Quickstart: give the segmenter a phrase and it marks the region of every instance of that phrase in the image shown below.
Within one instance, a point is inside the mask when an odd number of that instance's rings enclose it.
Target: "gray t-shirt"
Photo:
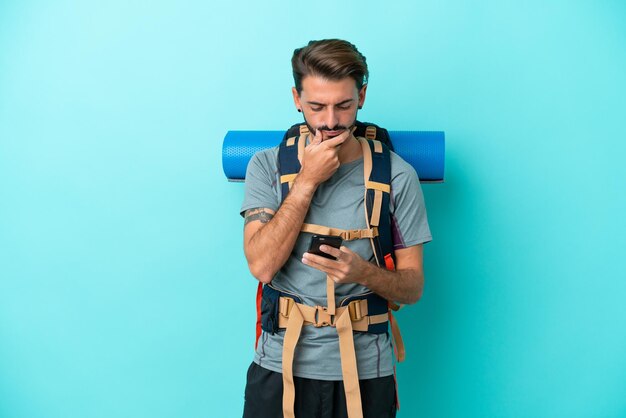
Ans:
[[[314,196],[304,222],[344,229],[366,229],[364,202],[363,158],[341,165],[331,178],[319,186]],[[431,239],[421,187],[415,170],[396,154],[391,152],[391,200],[390,207],[395,250],[427,242]],[[295,353],[293,371],[295,376],[324,380],[342,380],[338,335],[335,328],[304,326]],[[326,274],[302,263],[300,259],[310,244],[311,234],[301,233],[288,260],[271,281],[273,287],[299,295],[305,305],[326,305]],[[281,201],[279,176],[277,167],[278,147],[255,153],[248,166],[246,176],[244,201],[241,208],[241,213],[254,208],[268,208],[278,212]],[[359,380],[393,375],[393,352],[389,334],[354,333],[354,337]],[[258,365],[273,371],[282,372],[282,347],[284,331],[273,334],[263,332],[258,344],[254,360]],[[344,241],[344,245],[367,260],[375,260],[369,239],[352,241]],[[337,303],[345,296],[367,292],[368,289],[358,284],[340,284],[335,286]]]

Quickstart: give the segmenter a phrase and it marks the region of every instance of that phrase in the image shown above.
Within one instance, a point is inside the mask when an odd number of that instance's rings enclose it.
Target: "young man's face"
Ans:
[[[302,90],[299,96],[296,89],[292,89],[295,104],[297,108],[302,110],[307,126],[314,136],[317,130],[322,130],[323,139],[331,138],[340,134],[345,130],[350,128],[355,124],[358,108],[364,104],[367,85],[363,86],[360,91],[357,89],[355,80],[349,77],[338,81],[329,80],[318,76],[309,75],[302,79]]]

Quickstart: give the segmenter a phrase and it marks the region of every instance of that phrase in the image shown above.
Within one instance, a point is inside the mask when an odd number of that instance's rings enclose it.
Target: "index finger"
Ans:
[[[351,133],[349,130],[347,130],[335,137],[326,140],[322,143],[332,147],[336,147],[344,143]]]
[[[318,248],[323,252],[333,256],[337,259],[342,255],[342,251],[341,250],[331,246],[327,245],[322,245]]]
[[[322,142],[323,138],[322,133],[320,130],[316,130],[315,134],[312,139],[310,143],[311,144],[319,144]]]

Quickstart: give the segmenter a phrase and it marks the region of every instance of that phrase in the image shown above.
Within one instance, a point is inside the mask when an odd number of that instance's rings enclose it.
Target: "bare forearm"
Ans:
[[[305,147],[301,161],[301,168],[288,195],[274,216],[270,221],[260,226],[258,224],[244,230],[245,242],[245,251],[250,270],[255,277],[264,283],[268,283],[287,260],[293,248],[308,210],[315,191],[319,185],[330,178],[340,165],[338,154],[341,145],[351,135],[352,131],[348,130],[337,136],[322,142],[322,135],[321,130],[317,130],[314,139]]]
[[[288,195],[275,215],[264,226],[257,230],[247,243],[245,250],[250,270],[255,277],[264,283],[268,283],[287,260],[294,246],[316,188],[304,182],[299,182],[297,177]]]
[[[362,278],[359,282],[374,292],[388,300],[406,304],[411,304],[417,302],[422,295],[424,280],[423,272],[415,269],[409,269],[393,271],[389,271],[376,266],[368,262],[368,265]]]

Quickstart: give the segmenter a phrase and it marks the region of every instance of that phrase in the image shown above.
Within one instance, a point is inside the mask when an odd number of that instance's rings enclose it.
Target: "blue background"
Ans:
[[[392,129],[444,130],[447,136],[446,184],[423,186],[434,240],[425,249],[426,288],[422,301],[399,314],[408,352],[406,363],[399,366],[401,417],[626,417],[626,236],[625,213],[626,6],[622,1],[338,2],[159,2],[115,0],[106,2],[46,1],[3,1],[0,7],[0,417],[240,417],[246,369],[252,358],[255,282],[247,270],[242,252],[241,185],[226,182],[221,167],[221,141],[229,129],[283,129],[299,120],[291,99],[290,55],[310,39],[341,37],[353,41],[368,58],[372,78],[362,118]]]

